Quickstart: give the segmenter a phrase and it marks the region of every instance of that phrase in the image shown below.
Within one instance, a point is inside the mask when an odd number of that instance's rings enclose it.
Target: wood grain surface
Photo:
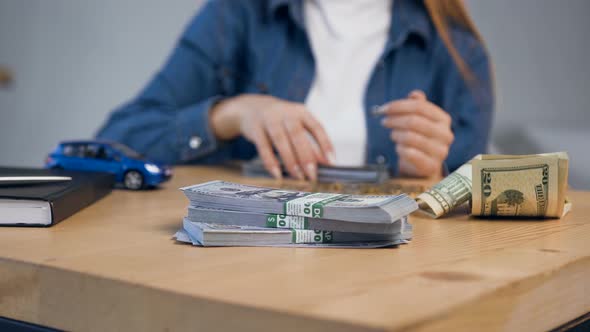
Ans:
[[[188,202],[177,187],[215,179],[223,179],[255,184],[273,185],[275,181],[241,178],[238,172],[222,168],[185,167],[176,169],[174,178],[160,189],[138,192],[119,190],[52,228],[0,228],[0,316],[17,319],[66,330],[101,331],[213,331],[217,330],[348,331],[444,331],[448,330],[485,331],[541,331],[557,327],[590,311],[590,192],[569,192],[574,211],[561,220],[531,221],[502,221],[471,218],[461,211],[439,221],[413,214],[414,239],[410,244],[388,249],[363,250],[285,248],[201,248],[175,243],[171,236],[180,227]]]

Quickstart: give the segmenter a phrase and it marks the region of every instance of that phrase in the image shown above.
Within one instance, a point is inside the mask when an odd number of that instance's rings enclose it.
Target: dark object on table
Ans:
[[[107,172],[115,175],[116,182],[121,183],[128,189],[137,190],[155,186],[170,179],[172,175],[172,171],[170,167],[150,160],[128,147],[122,144],[114,142],[96,141],[71,141],[60,143],[47,158],[45,167],[51,169],[62,169],[80,171]]]
[[[9,318],[4,317],[0,317],[0,331],[21,332],[63,332],[63,330],[59,330],[52,328],[30,323]]]
[[[335,182],[340,183],[382,183],[390,178],[389,171],[386,165],[369,165],[362,167],[337,167],[321,166],[318,167],[318,182],[327,183],[331,183]],[[272,177],[266,170],[262,162],[258,157],[242,164],[242,172],[244,176],[255,177]],[[287,177],[289,175],[283,166],[282,169],[283,176]]]
[[[75,172],[59,170],[51,170],[20,168],[8,168],[0,167],[0,176],[69,176],[73,180],[52,183],[20,184],[13,186],[4,185],[0,187],[0,225],[27,226],[50,226],[59,222],[88,206],[110,193],[114,184],[114,175],[106,173],[86,172]]]

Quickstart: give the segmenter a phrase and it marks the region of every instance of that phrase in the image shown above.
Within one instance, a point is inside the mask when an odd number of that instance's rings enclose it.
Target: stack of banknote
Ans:
[[[560,218],[571,210],[572,204],[566,198],[569,159],[567,153],[563,152],[532,155],[479,155],[461,167],[427,191],[419,195],[417,199],[421,210],[434,218],[438,218],[447,214],[454,209],[471,202],[471,214],[475,216],[503,218]]]
[[[361,248],[371,248],[393,246],[407,242],[412,236],[412,229],[407,220],[407,216],[418,208],[417,202],[405,194],[385,196],[352,195],[329,193],[313,193],[254,186],[222,181],[213,181],[187,187],[181,189],[190,201],[187,217],[183,221],[183,226],[175,235],[177,240],[203,246],[283,246]]]

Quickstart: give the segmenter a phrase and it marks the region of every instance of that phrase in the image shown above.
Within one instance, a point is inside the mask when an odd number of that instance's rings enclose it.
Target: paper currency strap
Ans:
[[[300,244],[301,243],[331,243],[333,239],[332,231],[310,230],[292,230],[292,243]]]
[[[291,200],[284,203],[284,214],[288,215],[318,218],[322,218],[324,214],[324,206],[329,203],[345,197],[349,197],[351,195],[327,193],[314,193],[309,195]]]
[[[299,216],[293,216],[282,214],[266,214],[266,227],[275,228],[280,228],[303,229],[309,229],[309,223],[307,217]]]

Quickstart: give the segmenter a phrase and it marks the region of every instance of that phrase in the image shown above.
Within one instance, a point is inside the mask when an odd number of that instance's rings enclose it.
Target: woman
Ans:
[[[273,0],[247,1],[214,0],[208,2],[188,27],[167,63],[135,100],[113,113],[97,137],[122,142],[150,157],[170,163],[219,163],[231,159],[248,159],[259,155],[268,171],[277,178],[281,176],[276,152],[291,175],[297,178],[315,180],[317,164],[355,165],[386,162],[399,175],[425,177],[441,175],[445,168],[453,170],[475,155],[485,151],[491,124],[493,100],[490,66],[483,43],[460,0]]]

